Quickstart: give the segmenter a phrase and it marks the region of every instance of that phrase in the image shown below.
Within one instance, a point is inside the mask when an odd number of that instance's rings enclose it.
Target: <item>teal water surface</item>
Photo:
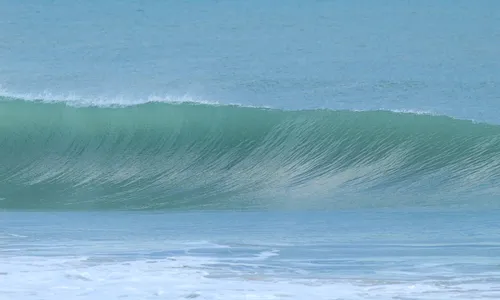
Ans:
[[[321,299],[500,299],[499,265],[500,97],[500,35],[499,0],[394,1],[194,1],[24,1],[0,0],[0,299]]]

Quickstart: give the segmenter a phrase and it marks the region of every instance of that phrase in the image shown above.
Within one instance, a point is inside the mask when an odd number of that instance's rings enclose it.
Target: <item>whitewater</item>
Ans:
[[[500,48],[500,2],[492,0],[351,2],[345,1],[226,1],[204,0],[193,2],[151,1],[0,1],[0,300],[159,299],[247,300],[251,299],[392,300],[500,299],[500,62],[497,58]]]

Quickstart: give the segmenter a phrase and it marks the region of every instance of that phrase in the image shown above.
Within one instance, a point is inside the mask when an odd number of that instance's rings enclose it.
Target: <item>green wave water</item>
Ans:
[[[150,103],[121,107],[76,107],[61,103],[36,102],[4,97],[0,100],[0,209],[68,210],[89,209],[256,209],[260,208],[323,209],[416,206],[498,206],[500,191],[500,126],[455,119],[451,117],[381,111],[284,110],[191,103]]]

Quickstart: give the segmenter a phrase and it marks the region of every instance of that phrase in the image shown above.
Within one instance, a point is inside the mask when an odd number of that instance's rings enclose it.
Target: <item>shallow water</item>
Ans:
[[[0,261],[2,281],[0,292],[1,299],[117,299],[123,297],[138,299],[176,299],[189,298],[212,299],[327,299],[476,299],[500,297],[500,240],[497,210],[471,212],[442,210],[422,211],[369,211],[278,213],[274,212],[134,213],[121,212],[95,213],[5,212],[1,214],[1,252]]]

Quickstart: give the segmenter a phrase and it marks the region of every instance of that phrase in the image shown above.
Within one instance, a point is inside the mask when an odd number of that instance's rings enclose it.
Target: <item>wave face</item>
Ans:
[[[122,107],[73,107],[63,103],[36,102],[3,97],[0,102],[0,209],[257,209],[261,208],[320,209],[379,207],[454,205],[497,205],[500,188],[500,126],[475,123],[448,117],[383,111],[340,111],[324,110],[290,111],[258,108],[187,103],[151,103]]]

